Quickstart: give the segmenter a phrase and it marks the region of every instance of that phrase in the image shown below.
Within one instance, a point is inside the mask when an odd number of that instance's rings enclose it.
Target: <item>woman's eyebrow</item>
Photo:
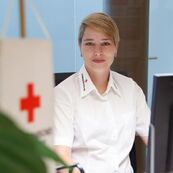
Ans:
[[[110,41],[112,39],[104,38],[106,39],[102,39],[102,41]]]
[[[87,38],[82,41],[93,41],[94,39]],[[110,41],[112,39],[105,38],[103,39],[100,40],[102,41]]]
[[[93,41],[94,39],[87,38],[82,41]]]

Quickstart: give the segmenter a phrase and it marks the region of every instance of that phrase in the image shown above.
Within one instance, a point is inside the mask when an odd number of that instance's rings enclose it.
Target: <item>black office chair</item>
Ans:
[[[73,74],[75,73],[73,72],[67,72],[65,73],[56,73],[54,74],[55,82],[55,86],[57,85],[68,77],[72,75]],[[130,157],[131,164],[134,171],[134,173],[136,173],[136,154],[135,143],[134,143],[129,155]],[[126,72],[120,71],[119,72],[119,73],[124,75],[127,76],[128,76]]]

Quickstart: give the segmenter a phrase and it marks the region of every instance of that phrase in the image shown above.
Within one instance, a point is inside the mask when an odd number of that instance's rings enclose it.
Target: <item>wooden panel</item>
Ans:
[[[149,0],[103,0],[104,4],[103,8],[106,13],[110,14],[117,24],[119,28],[120,32],[120,41],[117,59],[116,58],[112,66],[112,70],[119,71],[124,71],[131,77],[140,85],[146,95],[147,91],[147,85],[148,57],[148,4]],[[144,172],[145,166],[145,148],[141,142],[138,142],[141,140],[136,140],[137,156],[137,173],[141,173]]]

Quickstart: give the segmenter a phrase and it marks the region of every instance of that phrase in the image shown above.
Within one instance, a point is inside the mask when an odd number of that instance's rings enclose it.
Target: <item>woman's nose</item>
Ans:
[[[96,45],[94,49],[94,53],[96,56],[100,56],[102,53],[102,47],[100,45]]]

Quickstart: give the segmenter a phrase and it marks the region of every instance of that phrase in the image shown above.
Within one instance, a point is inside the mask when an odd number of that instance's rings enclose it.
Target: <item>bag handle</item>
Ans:
[[[28,0],[28,3],[38,23],[39,24],[44,35],[47,39],[51,39],[51,37],[47,27],[45,24],[45,23],[42,17],[39,13],[37,8],[36,7],[36,6],[33,1],[34,0]],[[0,34],[0,38],[2,38],[6,37],[6,34],[8,30],[9,26],[9,24],[12,12],[14,5],[14,0],[8,0],[7,4],[8,4],[6,13],[3,20],[2,28]]]
[[[2,38],[6,36],[6,33],[9,27],[10,18],[12,13],[12,10],[14,6],[14,1],[10,0],[8,0],[7,5],[7,9],[5,14],[4,17],[2,24],[2,27],[0,33],[0,38]]]

